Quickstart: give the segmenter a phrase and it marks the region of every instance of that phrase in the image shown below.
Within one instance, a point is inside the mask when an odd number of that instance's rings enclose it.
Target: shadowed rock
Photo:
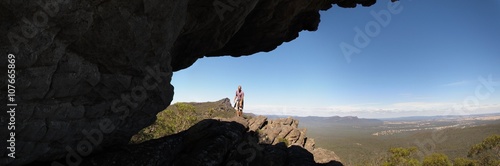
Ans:
[[[290,117],[269,120],[264,116],[256,116],[249,119],[235,116],[230,118],[219,118],[202,120],[186,130],[179,133],[154,140],[147,141],[142,143],[123,146],[114,146],[87,157],[73,157],[47,162],[35,162],[30,164],[34,166],[55,165],[63,163],[78,163],[82,165],[149,165],[153,166],[160,165],[342,165],[338,156],[332,151],[315,147],[314,139],[307,137],[304,129],[298,129],[299,121]],[[196,103],[190,103],[196,105],[215,103],[217,107],[230,108],[231,104],[224,99],[216,102]]]
[[[248,125],[247,120],[240,117],[218,120],[212,119],[208,119],[201,121],[187,130],[174,135],[167,136],[162,138],[145,142],[140,144],[123,146],[112,148],[104,152],[94,154],[81,160],[81,166],[87,166],[114,165],[118,166],[127,165],[145,165],[150,166],[173,165],[263,165],[284,166],[325,165],[343,165],[335,160],[329,160],[323,157],[327,155],[336,156],[333,152],[322,149],[317,149],[323,156],[318,156],[302,146],[294,145],[288,146],[282,142],[273,145],[260,143],[258,134],[248,129]],[[40,166],[53,164],[49,162],[47,163],[35,163],[31,164]],[[317,163],[316,158],[320,158],[323,164]],[[64,162],[62,160],[54,162]]]

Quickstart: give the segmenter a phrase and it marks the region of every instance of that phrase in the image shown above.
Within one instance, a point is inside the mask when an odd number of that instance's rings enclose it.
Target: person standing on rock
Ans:
[[[244,93],[241,87],[241,85],[239,85],[237,91],[236,89],[236,93],[233,101],[235,101],[235,105],[234,107],[236,111],[236,115],[238,116],[242,116],[243,107],[244,103]]]

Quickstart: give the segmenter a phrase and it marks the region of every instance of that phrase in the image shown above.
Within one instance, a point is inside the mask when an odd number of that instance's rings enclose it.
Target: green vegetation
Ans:
[[[499,151],[500,153],[500,135],[494,135],[487,137],[484,141],[473,146],[472,147],[469,152],[468,155],[470,157],[481,154],[482,153],[489,150],[493,150],[498,154]]]
[[[198,122],[198,118],[196,115],[196,110],[194,106],[187,104],[181,103],[174,104],[175,109],[170,107],[161,112],[157,114],[157,120],[151,125],[143,129],[137,134],[132,137],[131,143],[138,143],[153,139],[156,139],[168,135],[174,134],[187,129],[191,126]]]
[[[474,166],[479,165],[477,161],[475,160],[470,159],[466,158],[464,158],[458,157],[460,158],[455,158],[453,162],[453,166]]]
[[[469,149],[468,157],[475,159],[480,165],[500,165],[500,135],[491,135],[485,139],[480,143],[476,144]]]
[[[472,146],[469,152],[470,153],[469,158],[461,158],[463,157],[456,158],[451,162],[446,154],[439,153],[435,153],[425,156],[422,163],[420,165],[419,161],[414,154],[419,150],[415,147],[405,148],[400,147],[396,148],[392,148],[388,151],[391,155],[384,160],[385,162],[381,165],[388,166],[396,166],[400,165],[411,166],[464,166],[484,166],[482,165],[495,166],[500,165],[500,153],[497,152],[500,147],[500,135],[491,135],[482,141],[482,142]]]
[[[169,135],[178,133],[187,129],[203,119],[213,118],[217,117],[222,118],[226,118],[233,117],[235,114],[234,110],[229,106],[227,107],[219,103],[221,102],[208,102],[204,103],[175,103],[156,115],[157,119],[153,124],[143,129],[131,138],[130,143],[140,143],[148,140],[160,138]]]
[[[420,165],[419,161],[412,156],[414,156],[417,149],[416,147],[404,148],[399,148],[401,147],[397,148],[391,148],[389,151],[390,155],[391,154],[382,165],[385,166],[397,166],[401,165],[410,166],[416,166]]]
[[[372,135],[373,133],[390,129],[398,129],[404,127],[403,125],[397,125],[389,126],[385,125],[377,126],[370,126],[338,125],[313,121],[300,121],[300,127],[307,128],[307,136],[315,138],[316,146],[325,148],[334,151],[340,158],[345,165],[382,165],[386,158],[392,155],[386,150],[396,147],[405,147],[418,146],[417,141],[421,144],[428,144],[428,148],[432,148],[432,152],[446,154],[455,164],[455,159],[460,158],[469,159],[474,161],[479,160],[480,156],[475,156],[471,158],[466,158],[471,147],[478,143],[483,141],[486,137],[500,133],[500,120],[494,120],[490,121],[476,121],[474,126],[462,128],[451,128],[440,130],[421,130],[399,133],[391,135],[376,136]],[[448,123],[440,121],[429,121],[430,125],[438,126],[443,125],[453,125],[453,123]],[[494,148],[485,153],[491,155],[495,153]],[[418,160],[422,163],[424,156],[419,156]],[[458,162],[463,161],[462,163],[467,162],[459,159]]]
[[[500,165],[500,120],[492,121],[475,121],[476,126],[460,128],[451,128],[440,130],[421,130],[390,135],[374,136],[373,133],[389,129],[397,129],[407,127],[396,125],[392,126],[360,125],[336,125],[321,123],[314,121],[309,122],[305,121],[300,122],[301,127],[306,127],[308,136],[315,138],[316,146],[321,147],[335,151],[345,165],[384,165],[388,166],[405,165],[442,165],[465,166]],[[181,132],[187,129],[201,120],[209,118],[228,118],[236,116],[234,109],[219,102],[208,102],[206,103],[175,103],[156,115],[157,119],[152,125],[145,128],[132,137],[130,143],[138,143]],[[434,154],[424,156],[419,151],[421,147],[413,147],[416,141],[429,144],[428,140],[432,140],[430,147]],[[451,125],[447,122],[433,121],[426,124],[432,126]],[[278,138],[279,142],[289,146],[288,139]],[[251,115],[243,115],[247,118],[251,118]]]
[[[287,147],[291,145],[290,144],[289,141],[285,138],[278,138],[278,142],[280,142],[284,143]]]
[[[445,154],[439,153],[434,153],[430,155],[425,157],[423,161],[422,166],[451,166],[452,164],[451,162]]]

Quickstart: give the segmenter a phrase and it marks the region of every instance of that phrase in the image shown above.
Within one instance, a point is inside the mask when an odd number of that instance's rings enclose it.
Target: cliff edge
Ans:
[[[292,118],[288,118],[269,120],[263,116],[258,116],[250,119],[245,119],[241,117],[237,117],[220,119],[206,119],[199,122],[187,130],[161,138],[148,141],[139,144],[135,144],[113,148],[92,155],[84,158],[73,158],[73,162],[81,162],[81,166],[120,165],[146,165],[150,166],[171,165],[262,165],[260,166],[320,165],[341,166],[342,164],[336,154],[332,151],[315,147],[314,139],[308,138],[305,134],[305,129],[297,129],[298,121]],[[63,160],[45,163],[32,163],[35,165],[49,165],[55,163],[68,162]]]

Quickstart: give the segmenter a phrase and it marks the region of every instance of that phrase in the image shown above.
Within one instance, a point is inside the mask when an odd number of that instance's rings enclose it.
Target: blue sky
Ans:
[[[174,102],[195,102],[214,101],[227,97],[232,100],[237,86],[242,85],[245,95],[245,112],[268,115],[270,114],[306,116],[344,116],[351,115],[372,118],[431,115],[471,114],[500,112],[500,1],[496,0],[475,1],[459,0],[446,0],[438,1],[422,0],[416,1],[402,0],[391,14],[388,5],[394,5],[388,1],[381,1],[369,8],[358,7],[353,9],[345,9],[335,6],[330,10],[321,12],[321,21],[318,31],[313,32],[303,31],[297,39],[283,44],[273,51],[237,58],[229,57],[201,58],[191,67],[174,73],[172,84],[175,88]],[[389,13],[390,20],[385,17],[379,17],[387,22],[379,22],[371,13]],[[365,45],[356,45],[356,40],[360,36],[356,29],[364,33],[369,40],[357,40]],[[347,54],[344,50],[346,44],[357,48],[357,53]]]

